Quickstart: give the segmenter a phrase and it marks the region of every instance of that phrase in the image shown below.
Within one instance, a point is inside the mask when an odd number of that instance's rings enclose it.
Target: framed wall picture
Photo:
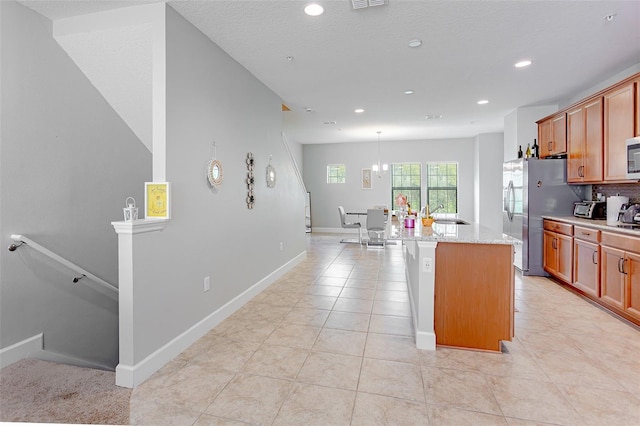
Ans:
[[[372,189],[372,170],[370,169],[362,169],[362,174],[361,178],[362,184],[362,189],[364,190],[368,189]]]
[[[145,219],[170,219],[170,182],[145,182]]]

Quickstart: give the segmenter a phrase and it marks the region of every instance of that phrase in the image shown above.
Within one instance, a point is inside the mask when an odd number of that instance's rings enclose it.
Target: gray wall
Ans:
[[[134,196],[139,203],[143,202],[143,181],[151,179],[151,155],[53,39],[50,20],[14,2],[2,1],[1,6],[1,79],[0,210],[0,239],[3,248],[0,252],[0,348],[4,348],[40,333],[44,333],[45,350],[111,367],[118,362],[118,331],[117,300],[91,288],[87,278],[73,285],[73,272],[41,255],[27,246],[11,253],[6,250],[12,233],[21,233],[105,280],[118,285],[117,239],[110,222],[121,219],[126,196]]]
[[[281,139],[282,123],[281,99],[172,9],[167,7],[167,179],[172,185],[172,217],[163,231],[136,236],[134,276],[137,291],[135,311],[137,327],[134,331],[136,364],[196,324],[284,264],[305,251],[304,198]],[[210,189],[205,176],[207,163],[212,155],[212,143],[217,142],[217,159],[223,163],[224,181],[218,189]],[[247,193],[247,169],[245,160],[248,152],[255,154],[256,202],[253,210],[248,209],[245,200]],[[267,188],[264,175],[270,156],[277,173],[276,188]],[[203,292],[203,278],[211,276],[211,291]]]
[[[601,90],[603,90],[610,86],[615,84],[624,79],[639,72],[640,72],[640,62],[615,74],[582,91],[567,97],[560,102],[559,109],[563,109],[592,95]]]
[[[503,133],[479,134],[474,138],[475,148],[475,175],[474,182],[475,190],[474,221],[493,230],[501,233],[503,229],[501,209],[502,209],[502,159],[500,155],[503,151],[504,139]]]
[[[372,190],[362,190],[360,181],[361,169],[368,168],[378,161],[378,148],[377,139],[369,143],[327,144],[303,144],[304,171],[303,175],[307,189],[311,192],[312,218],[313,228],[340,228],[337,206],[342,205],[348,210],[362,210],[374,205],[391,205],[391,195],[390,172],[379,178],[374,177]],[[381,161],[386,163],[419,162],[424,165],[428,162],[443,162],[447,161],[458,162],[459,168],[459,188],[458,198],[459,216],[464,219],[474,220],[474,170],[475,166],[474,139],[470,138],[430,140],[422,141],[399,141],[381,142]],[[345,164],[347,175],[346,184],[326,184],[326,170],[327,164]],[[496,165],[486,164],[482,167],[502,167],[502,144],[496,155]],[[426,203],[426,196],[423,191],[422,202]],[[498,214],[501,206],[497,204]]]

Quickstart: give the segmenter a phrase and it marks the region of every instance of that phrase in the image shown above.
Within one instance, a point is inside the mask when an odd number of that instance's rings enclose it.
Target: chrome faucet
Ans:
[[[445,207],[443,206],[445,205],[441,204],[439,205],[434,209],[430,211],[431,216],[434,212],[435,212]]]

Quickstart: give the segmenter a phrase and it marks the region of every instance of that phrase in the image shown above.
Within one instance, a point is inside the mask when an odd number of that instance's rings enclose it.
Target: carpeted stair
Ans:
[[[24,359],[0,370],[0,422],[76,423],[83,424],[118,424],[123,425],[129,423],[129,408],[131,389],[115,386],[115,372],[113,372],[77,367],[32,359]]]

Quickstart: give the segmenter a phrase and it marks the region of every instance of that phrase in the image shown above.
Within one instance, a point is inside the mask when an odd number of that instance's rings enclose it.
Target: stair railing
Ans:
[[[298,179],[299,183],[304,194],[306,197],[307,190],[305,185],[301,174],[292,152],[288,143],[288,140],[284,132],[282,132],[282,140],[285,147],[288,153],[296,175]]]
[[[119,291],[117,287],[109,283],[71,262],[23,235],[13,234],[10,238],[15,242],[8,246],[8,250],[13,252],[19,247],[23,245],[27,245],[62,264],[72,270],[82,275],[80,275],[73,278],[73,282],[76,283],[83,278],[86,277],[117,294]]]

